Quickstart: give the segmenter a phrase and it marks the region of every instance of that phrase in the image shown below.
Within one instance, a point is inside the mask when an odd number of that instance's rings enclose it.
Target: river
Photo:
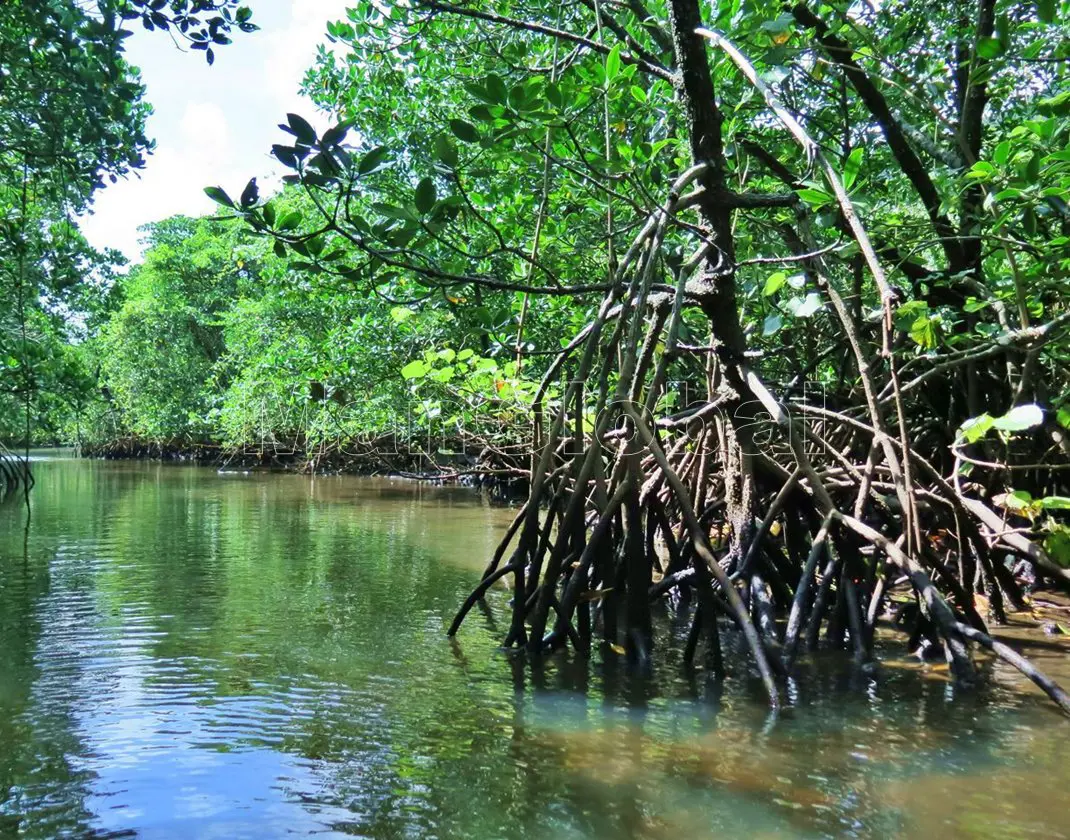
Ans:
[[[472,587],[510,516],[467,492],[389,480],[266,474],[224,475],[202,468],[39,459],[31,528],[24,544],[23,511],[16,503],[0,510],[0,837],[273,838],[277,837],[472,838],[955,837],[1070,838],[1070,763],[1065,752],[1070,726],[1014,673],[987,662],[984,684],[967,693],[950,686],[945,668],[919,665],[886,641],[885,662],[874,675],[860,675],[839,655],[816,656],[792,693],[793,707],[771,718],[741,651],[723,688],[683,669],[676,654],[658,655],[654,674],[640,678],[610,651],[588,664],[560,656],[533,670],[497,650],[508,591],[494,591],[484,612],[473,612],[455,642],[444,636],[453,613]],[[681,629],[662,620],[657,645]]]

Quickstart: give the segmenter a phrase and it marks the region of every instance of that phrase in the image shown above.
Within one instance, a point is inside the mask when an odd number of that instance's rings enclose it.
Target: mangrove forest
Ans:
[[[0,836],[196,836],[328,831],[365,836],[926,836],[1065,836],[1056,798],[1029,812],[1027,791],[1066,784],[1058,753],[1070,698],[1070,1],[353,0],[321,20],[314,59],[292,83],[303,108],[264,115],[271,138],[223,184],[190,167],[205,212],[141,219],[138,255],[87,235],[96,200],[154,166],[153,89],[126,56],[136,42],[224,83],[243,49],[292,37],[259,0],[6,0],[0,7],[0,640],[0,712]],[[106,715],[78,705],[93,665],[62,689],[59,632],[124,674],[126,643],[191,672],[177,682],[205,707],[248,697],[217,725],[252,715],[261,729],[213,742],[213,721],[176,711],[177,742],[226,762],[203,797],[232,797],[209,816],[143,816],[185,772],[168,738],[109,754]],[[1007,782],[1021,797],[1004,823],[938,775],[946,813],[903,786],[910,760],[941,768],[928,751],[949,732],[951,764],[1046,767],[1046,782]],[[167,706],[168,669],[126,689],[147,722]],[[115,768],[157,748],[156,788],[134,769],[129,795]],[[996,738],[1032,727],[1051,743],[1021,753]],[[63,763],[63,793],[38,793],[41,761]],[[255,800],[261,773],[277,773],[285,793]],[[129,797],[133,817],[108,816],[100,796]],[[276,743],[263,709],[286,716]],[[644,723],[616,720],[620,708],[643,709]],[[271,754],[312,761],[277,771]],[[50,823],[48,796],[71,807]],[[839,744],[836,727],[869,732]],[[134,613],[157,629],[142,639]]]

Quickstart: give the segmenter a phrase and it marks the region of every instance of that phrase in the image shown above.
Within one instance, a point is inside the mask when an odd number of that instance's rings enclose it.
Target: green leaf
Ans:
[[[290,169],[296,169],[298,165],[298,158],[296,149],[290,146],[286,146],[279,144],[272,145],[272,152],[278,160]]]
[[[911,326],[909,333],[912,339],[925,350],[929,350],[934,349],[937,345],[937,336],[935,326],[936,319],[928,316],[924,316],[915,320]]]
[[[401,370],[401,376],[406,380],[420,378],[426,375],[432,369],[422,360],[415,360],[405,365]]]
[[[862,166],[864,151],[864,147],[857,147],[851,151],[844,166],[843,181],[844,188],[849,191],[855,182]]]
[[[975,443],[983,438],[992,427],[995,418],[986,413],[977,417],[971,418],[963,423],[958,430],[958,436],[962,438],[969,444]]]
[[[351,127],[349,122],[343,121],[330,129],[321,137],[321,146],[336,146],[343,140]]]
[[[235,208],[235,204],[221,187],[207,187],[203,190],[208,197],[217,203],[230,208]]]
[[[763,21],[760,25],[760,29],[771,34],[781,34],[790,30],[794,22],[794,17],[789,13],[785,12],[773,19]]]
[[[632,97],[641,104],[645,104],[649,99],[645,90],[637,85],[632,85],[629,90]]]
[[[316,134],[315,130],[309,122],[297,114],[287,113],[287,120],[292,133],[297,137],[298,141],[305,145],[313,145],[316,141]]]
[[[470,82],[464,84],[464,88],[470,95],[484,103],[491,105],[498,104],[495,99],[490,93],[485,86]]]
[[[1006,164],[1009,158],[1011,149],[1010,141],[1004,140],[997,145],[993,153],[992,158],[993,162],[998,166],[1002,167]]]
[[[379,167],[387,158],[389,154],[388,148],[384,146],[380,146],[368,152],[362,157],[358,166],[358,173],[361,175],[367,175]]]
[[[259,192],[257,184],[257,179],[254,177],[249,181],[240,198],[240,204],[243,209],[253,208],[259,199]]]
[[[383,202],[372,202],[372,208],[385,217],[392,219],[408,221],[413,219],[413,214],[405,208]]]
[[[277,229],[280,231],[286,231],[296,229],[300,224],[302,220],[302,214],[298,211],[290,211],[281,217],[278,222]]]
[[[1044,544],[1045,551],[1053,561],[1063,568],[1070,568],[1070,528],[1061,524],[1049,524],[1049,531]]]
[[[996,26],[996,34],[1003,52],[1005,52],[1011,47],[1010,22],[1007,14],[1002,12],[997,19]]]
[[[1045,23],[1052,23],[1055,19],[1057,0],[1037,0],[1036,7],[1038,18]]]
[[[905,330],[910,328],[919,317],[927,317],[929,312],[928,304],[923,300],[913,300],[905,303],[898,307],[895,313],[895,319],[897,327]]]
[[[470,143],[475,143],[479,141],[480,137],[477,129],[471,124],[465,121],[457,119],[452,119],[449,123],[451,129],[454,135],[463,142]]]
[[[976,50],[979,57],[990,60],[998,57],[1003,54],[1004,48],[999,38],[993,37],[987,37],[979,39]]]
[[[1039,179],[1040,173],[1040,155],[1034,151],[1025,165],[1022,170],[1022,174],[1023,178],[1027,183],[1032,184],[1036,183]]]
[[[1001,506],[1008,510],[1023,512],[1028,513],[1034,506],[1034,502],[1033,498],[1029,492],[1024,490],[1015,490],[998,497]]]
[[[503,105],[507,103],[508,95],[508,91],[504,82],[501,77],[495,74],[491,74],[486,78],[485,85],[485,90],[487,94],[487,101],[493,104]]]
[[[801,199],[812,206],[819,207],[832,202],[834,197],[821,190],[809,188],[805,188],[797,191],[797,193]]]
[[[414,202],[417,210],[422,214],[426,214],[432,210],[437,200],[437,191],[433,180],[428,177],[424,177],[419,183],[416,188]]]
[[[605,71],[607,83],[612,83],[619,74],[621,66],[621,54],[623,47],[623,43],[617,43],[611,50],[606,58],[605,65]]]
[[[779,312],[776,312],[771,314],[764,319],[762,331],[762,336],[769,336],[774,334],[781,329],[783,323],[783,319]]]
[[[1038,503],[1041,508],[1045,510],[1070,510],[1070,497],[1058,496],[1048,496],[1040,499]]]
[[[775,272],[768,277],[764,285],[762,293],[765,297],[773,296],[785,283],[787,279],[786,273],[782,272]]]
[[[438,369],[431,368],[428,372],[428,376],[435,381],[443,383],[447,382],[452,378],[454,371],[453,366],[446,366],[446,367]]]
[[[1066,408],[1059,408],[1056,413],[1056,419],[1058,423],[1066,429],[1070,429],[1070,409]]]
[[[1021,217],[1023,229],[1031,236],[1036,235],[1038,231],[1038,221],[1036,213],[1033,207],[1026,207]]]
[[[434,142],[436,157],[450,168],[455,168],[459,160],[457,150],[451,141],[444,135],[439,135]]]
[[[1025,404],[1016,407],[1002,416],[995,418],[992,425],[998,430],[1012,432],[1021,431],[1035,427],[1043,423],[1043,410],[1035,404]]]
[[[967,173],[967,177],[978,180],[990,180],[997,173],[995,168],[989,161],[976,161]]]

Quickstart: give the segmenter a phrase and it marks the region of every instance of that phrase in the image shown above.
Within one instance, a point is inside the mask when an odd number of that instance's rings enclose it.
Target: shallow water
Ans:
[[[507,591],[493,593],[488,614],[474,612],[454,644],[443,635],[454,611],[472,586],[510,516],[467,493],[390,481],[281,475],[223,476],[200,468],[58,460],[38,461],[31,529],[24,554],[23,511],[15,504],[0,510],[0,837],[257,838],[319,836],[512,838],[897,837],[1070,838],[1068,724],[1012,672],[987,662],[985,683],[970,693],[955,692],[940,668],[916,666],[890,648],[888,662],[872,677],[859,676],[838,656],[817,657],[793,693],[794,706],[775,720],[766,713],[760,687],[741,657],[723,689],[683,670],[675,654],[665,653],[650,678],[635,677],[612,652],[587,666],[562,657],[533,672],[497,651]],[[658,641],[662,648],[678,629],[665,619]]]

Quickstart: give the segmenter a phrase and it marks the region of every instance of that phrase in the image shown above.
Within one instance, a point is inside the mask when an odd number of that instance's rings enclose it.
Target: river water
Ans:
[[[474,611],[455,643],[444,636],[453,612],[473,586],[510,516],[467,493],[384,480],[276,475],[225,476],[200,468],[50,459],[37,461],[31,530],[24,544],[23,511],[15,504],[0,510],[0,837],[272,838],[276,837],[473,838],[941,837],[1070,838],[1070,726],[1013,673],[989,662],[984,684],[967,694],[951,688],[944,668],[916,664],[892,647],[876,675],[859,675],[840,656],[817,656],[793,691],[794,706],[772,719],[742,655],[723,688],[683,669],[667,640],[681,629],[662,621],[658,664],[650,677],[635,676],[612,651],[587,664],[563,657],[533,670],[498,651],[508,591],[493,592],[486,612]]]

